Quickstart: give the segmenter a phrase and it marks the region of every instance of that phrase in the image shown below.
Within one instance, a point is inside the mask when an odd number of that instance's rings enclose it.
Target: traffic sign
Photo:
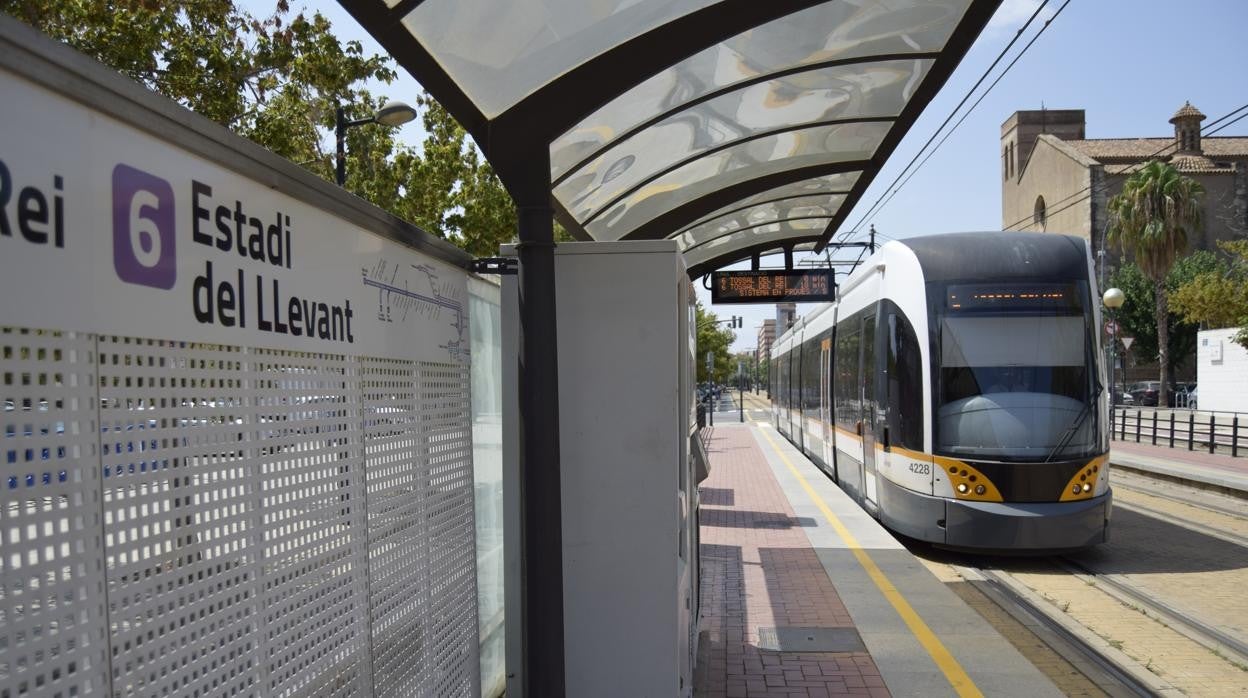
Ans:
[[[1121,340],[1123,344],[1125,349],[1129,350],[1131,346],[1134,341],[1134,337],[1122,337]]]
[[[1116,322],[1112,320],[1106,321],[1105,328],[1106,332],[1110,335],[1116,335],[1118,330],[1118,326]]]

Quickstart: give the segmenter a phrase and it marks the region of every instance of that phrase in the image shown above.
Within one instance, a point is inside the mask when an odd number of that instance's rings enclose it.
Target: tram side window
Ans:
[[[790,351],[780,358],[780,403],[785,406],[785,409],[792,407],[789,390],[789,374],[792,367],[792,352]]]
[[[776,361],[774,356],[768,356],[768,392],[773,402],[776,400],[776,382],[780,382],[780,377],[777,372],[779,367],[776,367]]]
[[[788,366],[789,354],[781,354],[777,361],[778,384],[776,389],[773,394],[779,405],[784,408],[788,408],[788,393],[787,389],[788,379]]]
[[[860,414],[858,387],[858,367],[861,332],[859,328],[859,318],[855,316],[837,326],[834,363],[834,387],[835,417],[837,426],[853,433]]]
[[[790,394],[790,408],[799,412],[801,411],[801,363],[800,344],[795,343],[792,351],[790,354],[790,382],[789,386]]]
[[[820,378],[819,363],[820,352],[817,339],[811,339],[802,346],[802,354],[803,358],[802,367],[802,387],[803,409],[807,414],[817,414],[819,409],[820,389],[819,382]]]
[[[877,357],[876,346],[877,337],[876,328],[876,314],[872,311],[864,320],[862,338],[863,345],[862,349],[863,353],[861,368],[863,382],[863,403],[862,408],[864,415],[861,419],[868,420],[874,426],[876,422],[877,409],[876,396],[876,386],[879,369],[876,361]],[[876,438],[881,438],[877,433]]]
[[[917,451],[922,451],[923,419],[922,380],[919,344],[913,327],[904,315],[889,313],[888,319],[887,374],[887,422],[890,432],[890,442],[895,445]]]

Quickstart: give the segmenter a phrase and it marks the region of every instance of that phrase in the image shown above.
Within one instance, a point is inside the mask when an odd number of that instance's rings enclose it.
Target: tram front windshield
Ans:
[[[942,287],[943,303],[937,303],[935,325],[939,330],[939,377],[937,395],[937,449],[942,453],[959,457],[1010,460],[1038,460],[1081,457],[1095,449],[1095,415],[1084,413],[1094,398],[1086,282],[1063,282],[1051,284],[955,284]]]

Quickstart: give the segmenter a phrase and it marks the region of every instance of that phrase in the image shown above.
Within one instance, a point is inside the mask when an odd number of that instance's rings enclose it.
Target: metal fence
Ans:
[[[1115,407],[1112,413],[1112,438],[1174,448],[1184,448],[1190,451],[1201,450],[1213,454],[1223,454],[1235,457],[1248,454],[1248,424],[1242,424],[1244,415],[1238,413],[1166,408],[1147,408]]]

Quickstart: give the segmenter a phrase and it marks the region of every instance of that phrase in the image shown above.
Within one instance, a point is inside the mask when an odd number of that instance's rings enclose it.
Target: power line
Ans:
[[[997,77],[955,124],[927,154],[923,159],[887,197],[881,205],[881,211],[892,199],[923,167],[965,120],[970,115],[1005,76],[1034,43],[1048,26],[1062,11],[1071,0],[1067,0],[1047,22],[1043,27]]]
[[[1089,199],[1096,194],[1104,193],[1111,185],[1107,178],[1099,186],[1099,190],[1093,192],[1093,185],[1086,186],[1057,201],[1055,205],[1066,204],[1054,210],[1047,211],[1045,215],[1054,215],[1062,212]],[[1146,156],[1144,162],[1133,165],[1135,169],[1117,174],[1129,176],[1149,161],[1167,151],[1176,148],[1177,144],[1169,141],[1166,145]],[[1248,111],[1202,135],[1211,136],[1238,122],[1248,116]],[[1248,103],[1213,121],[1201,130],[1210,128],[1242,111],[1248,110]],[[1025,216],[1003,228],[1007,232],[1019,225],[1032,220],[1034,216]],[[1072,201],[1073,197],[1080,197]]]
[[[891,198],[890,189],[895,195],[893,188],[907,173],[965,104],[1047,5],[1050,0],[1044,0],[1006,46],[965,95],[909,162],[886,189],[886,193],[877,200],[850,230],[860,230],[864,222],[882,206],[886,198]],[[1001,75],[1004,76],[1014,64],[1030,47],[1071,0],[1067,0],[1062,6],[1046,23]],[[996,80],[985,92],[985,96],[996,84]],[[955,125],[950,134],[958,127]]]

